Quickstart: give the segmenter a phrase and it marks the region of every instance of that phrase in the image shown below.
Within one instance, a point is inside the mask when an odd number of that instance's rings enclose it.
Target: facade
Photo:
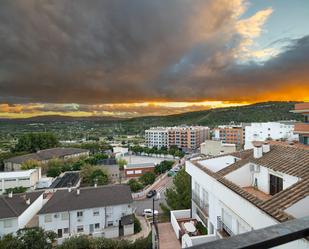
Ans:
[[[28,189],[29,190],[33,190],[36,188],[36,184],[41,178],[41,169],[39,168],[35,168],[37,169],[32,169],[23,171],[5,172],[0,172],[0,194],[6,193],[5,192],[9,189],[10,189],[18,187],[23,187]]]
[[[155,166],[155,164],[153,163],[130,163],[126,165],[125,164],[124,169],[125,177],[137,177],[141,176],[146,173],[149,172],[154,172]]]
[[[221,154],[231,153],[236,151],[236,145],[234,144],[226,144],[221,141],[213,140],[206,140],[205,142],[201,144],[200,149],[202,154],[212,156],[217,156]]]
[[[62,243],[64,239],[78,235],[91,235],[97,237],[116,238],[120,236],[130,235],[134,233],[134,228],[133,211],[131,191],[127,185],[110,185],[110,186],[86,188],[71,190],[57,190],[50,199],[44,206],[39,213],[39,226],[48,231],[54,231],[58,236],[58,243]]]
[[[245,128],[243,125],[222,125],[224,126],[219,126],[213,130],[213,140],[219,140],[223,142],[223,143],[234,144],[241,146],[244,144]]]
[[[277,145],[270,145],[266,143],[255,143],[253,150],[245,151],[219,157],[194,162],[186,161],[186,170],[191,177],[192,187],[192,213],[191,217],[202,221],[208,229],[209,234],[205,237],[196,239],[185,235],[183,247],[204,243],[215,238],[219,239],[274,225],[291,219],[304,217],[309,215],[309,198],[308,194],[309,180],[309,150]],[[308,240],[300,239],[278,247],[279,248],[309,248]]]
[[[16,233],[20,229],[24,228],[43,206],[43,194],[42,190],[37,192],[33,192],[14,195],[10,194],[6,196],[0,196],[0,237],[12,233]]]
[[[149,129],[145,131],[145,142],[148,147],[159,147],[157,148],[175,146],[188,150],[195,150],[200,147],[200,144],[206,140],[209,136],[209,128],[201,126],[176,126],[174,127],[154,127]]]
[[[89,151],[84,149],[74,148],[53,148],[51,149],[41,150],[35,153],[28,154],[20,156],[10,158],[4,161],[4,167],[5,171],[13,171],[20,170],[23,163],[24,163],[30,160],[34,160],[39,162],[43,164],[48,163],[49,160],[54,159],[58,159],[67,160],[72,158],[76,158],[84,156],[89,156]]]
[[[246,126],[245,129],[245,149],[251,149],[253,148],[252,143],[254,141],[265,141],[270,139],[274,140],[278,140],[281,139],[291,141],[296,140],[297,142],[298,138],[298,135],[294,134],[294,126],[295,122],[291,121],[283,121],[279,122],[268,122],[252,123]]]
[[[167,127],[153,127],[145,131],[145,143],[147,147],[157,147],[159,148],[164,147],[168,147],[168,132],[169,128]]]
[[[302,114],[304,117],[304,122],[295,124],[294,132],[295,134],[299,134],[299,142],[305,145],[309,145],[309,102],[305,103],[303,103],[295,104],[295,109],[291,112]]]

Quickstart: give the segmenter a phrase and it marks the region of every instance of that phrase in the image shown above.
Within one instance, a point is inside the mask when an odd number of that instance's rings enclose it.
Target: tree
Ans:
[[[170,170],[172,167],[174,163],[174,161],[169,161],[165,160],[160,163],[161,164],[156,165],[155,169],[155,173],[158,174],[160,174]]]
[[[92,184],[96,183],[99,185],[106,185],[108,182],[108,176],[106,172],[98,166],[86,165],[84,166],[83,166],[80,173],[83,181],[83,183],[85,183],[89,185],[94,185]]]
[[[129,185],[132,192],[137,192],[143,188],[143,186],[140,182],[135,179],[131,179],[128,181],[128,185]]]
[[[12,192],[14,194],[19,193],[23,193],[27,191],[27,188],[25,187],[20,186],[18,187],[10,188],[6,189],[5,193],[6,191],[6,195],[7,194]]]
[[[178,174],[173,178],[174,187],[166,190],[166,199],[167,203],[170,208],[175,210],[180,209],[189,209],[191,206],[191,190],[190,177],[187,172],[183,169],[178,172]]]
[[[27,161],[26,161],[21,165],[21,169],[23,170],[27,170],[36,168],[40,167],[40,163],[36,160],[31,159]]]
[[[118,160],[117,158],[117,163],[119,167],[119,170],[123,170],[125,165],[127,165],[127,161],[125,159],[119,158]]]
[[[21,136],[18,140],[18,142],[13,150],[15,152],[27,152],[31,153],[36,152],[40,150],[57,147],[59,144],[59,142],[56,136],[52,133],[29,133]]]
[[[137,217],[134,215],[134,234],[139,233],[142,229],[141,224]]]
[[[50,177],[56,177],[60,175],[62,171],[63,162],[61,160],[57,159],[53,159],[48,162],[46,168],[47,166],[47,176]]]
[[[144,173],[139,179],[141,183],[142,182],[145,185],[149,185],[153,183],[154,182],[156,177],[154,173],[152,172],[148,172]]]

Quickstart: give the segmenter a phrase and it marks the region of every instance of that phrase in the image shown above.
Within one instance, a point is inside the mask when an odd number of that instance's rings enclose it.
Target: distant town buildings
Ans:
[[[16,233],[20,229],[24,228],[43,206],[43,191],[34,192],[19,194],[14,194],[10,193],[9,195],[4,195],[0,196],[0,237],[7,234]]]
[[[235,144],[231,144],[223,143],[222,141],[212,140],[206,140],[205,142],[201,144],[200,149],[201,153],[205,155],[212,156],[216,156],[222,154],[231,153],[236,151],[236,146]]]
[[[244,126],[242,125],[221,125],[216,128],[213,129],[213,139],[222,141],[223,143],[234,144],[241,146],[244,144],[245,130]]]
[[[147,163],[128,163],[128,164],[124,166],[124,172],[126,177],[138,177],[143,175],[144,174],[148,172],[154,172],[155,167],[155,163],[149,162]]]
[[[73,158],[76,158],[84,156],[89,156],[89,150],[82,149],[76,148],[50,148],[52,149],[41,150],[34,153],[13,157],[8,159],[4,161],[4,167],[5,171],[11,171],[20,170],[23,163],[24,163],[30,160],[34,160],[39,162],[40,163],[44,164],[53,159],[60,159],[65,160]]]
[[[27,189],[28,190],[34,190],[36,187],[36,183],[40,180],[41,176],[41,171],[40,167],[35,169],[26,170],[22,171],[6,172],[0,172],[0,194],[6,193],[8,189],[13,189],[18,187],[22,187]]]
[[[130,235],[134,233],[133,202],[130,189],[128,185],[111,185],[109,186],[84,188],[78,189],[57,190],[50,198],[38,214],[39,218],[39,226],[48,231],[54,231],[57,235],[59,244],[66,238],[78,235],[90,235],[97,237],[115,238],[122,236]]]
[[[309,102],[305,103],[303,103],[295,104],[295,109],[291,112],[302,114],[304,117],[304,122],[295,124],[294,132],[295,134],[299,134],[299,142],[305,145],[309,145]]]
[[[192,210],[178,210],[171,212],[171,223],[176,234],[182,242],[182,247],[187,247],[214,240],[244,233],[253,230],[267,227],[295,218],[305,217],[309,215],[309,198],[308,194],[309,174],[309,150],[286,146],[270,145],[266,142],[255,142],[253,150],[243,151],[204,160],[186,162],[186,170],[191,177],[192,187]],[[202,236],[191,232],[186,229],[185,222],[191,222],[193,225],[201,221],[207,228],[209,234]],[[279,248],[308,248],[309,244],[306,239],[300,239]]]
[[[255,141],[278,140],[279,139],[289,140],[288,141],[298,140],[298,135],[294,134],[294,126],[295,122],[293,121],[281,121],[279,122],[267,122],[255,123],[247,124],[245,127],[245,144],[244,148],[249,149],[253,148],[252,142]]]
[[[209,128],[202,126],[177,126],[173,127],[154,127],[149,129],[145,131],[145,140],[146,146],[151,147],[159,147],[157,148],[165,147],[176,146],[185,150],[195,150],[200,147],[200,144],[205,141],[205,139],[209,138]]]

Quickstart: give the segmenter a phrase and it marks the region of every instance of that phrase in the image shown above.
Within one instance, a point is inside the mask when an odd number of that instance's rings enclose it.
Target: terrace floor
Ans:
[[[159,239],[159,247],[163,249],[180,249],[181,247],[180,241],[178,240],[172,227],[171,223],[158,223]]]
[[[244,190],[258,198],[263,201],[265,201],[271,198],[271,195],[265,193],[251,186],[247,186],[249,187],[243,187]]]

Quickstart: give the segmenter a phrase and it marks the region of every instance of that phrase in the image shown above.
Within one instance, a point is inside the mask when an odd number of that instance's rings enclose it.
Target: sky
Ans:
[[[117,0],[59,0],[55,1],[43,0],[0,0],[0,118],[15,118],[41,115],[106,116],[129,117],[151,115],[163,115],[221,107],[241,105],[264,101],[309,101],[309,0],[133,0],[129,1]]]

